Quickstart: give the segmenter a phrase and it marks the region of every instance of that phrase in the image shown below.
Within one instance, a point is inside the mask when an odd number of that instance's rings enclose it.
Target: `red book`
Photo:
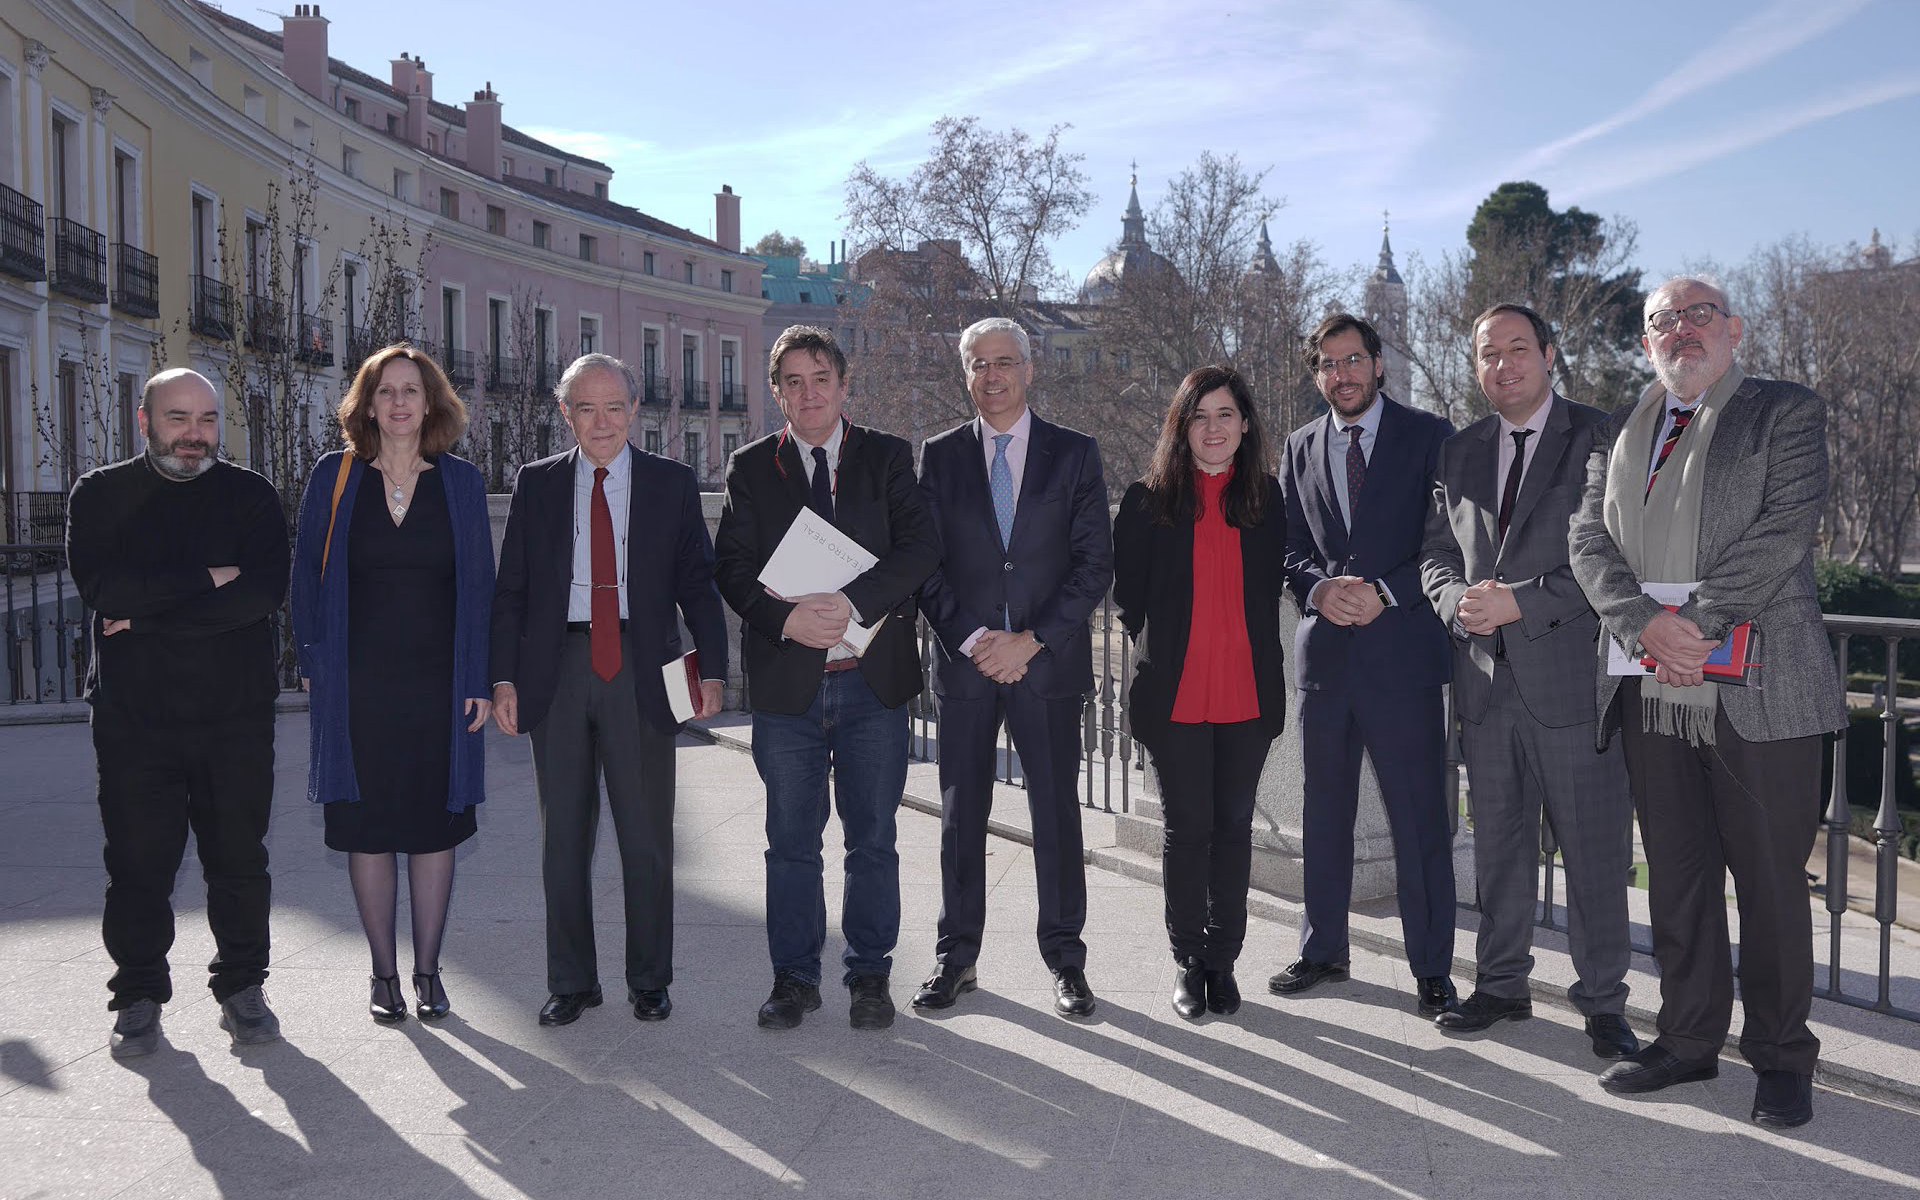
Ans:
[[[1763,665],[1752,656],[1758,651],[1758,639],[1749,620],[1734,626],[1727,636],[1708,656],[1703,666],[1703,673],[1710,681],[1744,686],[1749,683],[1748,675],[1751,669]],[[1657,667],[1658,663],[1652,655],[1641,656],[1640,662],[1649,669]],[[1671,611],[1678,611],[1679,606],[1670,604],[1665,606]]]
[[[683,722],[690,721],[698,710],[701,681],[697,650],[691,650],[662,666],[663,680],[670,708],[676,721]]]

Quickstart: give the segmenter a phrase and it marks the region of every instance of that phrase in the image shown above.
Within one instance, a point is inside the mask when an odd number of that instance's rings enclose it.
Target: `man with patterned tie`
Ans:
[[[915,1008],[946,1008],[974,986],[986,912],[986,834],[995,778],[999,732],[1004,723],[1019,759],[1032,819],[1040,956],[1053,975],[1054,1007],[1062,1017],[1089,1016],[1096,1002],[1085,975],[1085,884],[1077,779],[1082,702],[1094,684],[1088,619],[1105,597],[1114,572],[1111,524],[1100,454],[1094,438],[1040,419],[1025,404],[1034,369],[1027,332],[1008,318],[988,318],[962,332],[960,362],[979,418],[928,440],[923,448],[921,486],[940,533],[945,558],[924,587],[923,604],[938,645],[933,676],[939,711],[943,905],[939,919],[936,970],[913,997]]]
[[[849,387],[846,358],[828,330],[795,325],[784,331],[769,350],[769,380],[788,423],[780,432],[741,447],[728,461],[715,571],[723,597],[742,619],[743,657],[752,712],[752,750],[767,793],[766,918],[774,985],[757,1018],[761,1028],[790,1029],[819,1006],[826,924],[822,837],[830,813],[829,776],[844,833],[843,980],[850,993],[849,1022],[855,1029],[886,1029],[895,1017],[888,983],[901,912],[894,817],[905,788],[909,700],[921,690],[914,592],[939,560],[938,539],[916,489],[911,447],[902,439],[854,424],[842,413]],[[802,510],[809,509],[875,556],[875,564],[837,591],[778,597],[760,584],[759,576]],[[845,640],[850,621],[877,628],[859,654]]]
[[[677,730],[660,668],[682,654],[676,611],[692,636],[702,677],[696,717],[720,710],[727,663],[725,616],[713,584],[713,556],[695,477],[686,465],[641,451],[626,440],[640,392],[632,369],[612,356],[589,353],[570,364],[554,390],[578,447],[522,467],[516,478],[496,581],[491,642],[494,717],[505,734],[530,733],[542,826],[549,999],[538,1014],[542,1025],[567,1025],[602,1000],[594,938],[591,871],[603,776],[620,852],[625,902],[627,994],[638,1020],[663,1020],[671,1011],[674,740]]]
[[[1570,531],[1571,568],[1612,639],[1659,664],[1652,675],[1629,678],[1606,673],[1607,640],[1601,638],[1596,693],[1600,743],[1619,731],[1649,865],[1649,908],[1662,991],[1656,1042],[1601,1075],[1608,1091],[1637,1094],[1716,1076],[1735,995],[1724,882],[1731,872],[1740,912],[1740,993],[1746,1014],[1739,1050],[1758,1075],[1751,1118],[1762,1125],[1791,1128],[1812,1119],[1811,1080],[1820,1044],[1807,1025],[1813,982],[1811,908],[1803,874],[1819,818],[1823,734],[1845,724],[1843,695],[1817,601],[1813,558],[1829,480],[1824,402],[1800,384],[1747,377],[1733,358],[1744,327],[1720,286],[1684,275],[1667,281],[1646,297],[1643,344],[1657,377],[1636,403],[1618,410],[1594,442],[1583,497]],[[1749,622],[1759,646],[1745,681],[1717,681],[1704,670],[1708,655],[1742,622]],[[1693,584],[1690,596],[1675,612],[1643,593],[1642,583]]]
[[[1461,746],[1470,779],[1479,921],[1475,991],[1455,1010],[1435,1017],[1440,1029],[1463,1034],[1532,1015],[1529,982],[1544,807],[1565,864],[1570,947],[1577,976],[1568,997],[1582,1014],[1594,1053],[1619,1059],[1639,1049],[1624,1015],[1631,952],[1626,887],[1631,860],[1631,802],[1618,747],[1595,751],[1592,646],[1599,626],[1568,564],[1567,528],[1584,484],[1589,447],[1607,414],[1556,394],[1551,383],[1556,351],[1548,323],[1527,306],[1501,303],[1475,320],[1472,345],[1479,383],[1494,412],[1444,441],[1426,525],[1422,588],[1452,635],[1454,709],[1460,718]]]
[[[1275,994],[1296,994],[1325,981],[1348,979],[1348,911],[1352,888],[1353,840],[1363,750],[1373,765],[1394,841],[1399,911],[1420,1014],[1434,1017],[1456,1004],[1450,976],[1455,919],[1450,827],[1443,788],[1444,742],[1442,690],[1450,671],[1447,637],[1419,585],[1420,555],[1441,443],[1452,430],[1446,419],[1398,404],[1379,391],[1385,368],[1381,338],[1367,321],[1343,312],[1324,319],[1305,342],[1305,359],[1330,410],[1288,437],[1280,474],[1288,515],[1287,583],[1302,611],[1294,653],[1303,761],[1303,911],[1298,958],[1268,981]]]

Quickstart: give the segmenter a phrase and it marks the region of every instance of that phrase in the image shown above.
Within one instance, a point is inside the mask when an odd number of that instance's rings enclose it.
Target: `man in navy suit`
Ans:
[[[1348,975],[1348,909],[1352,887],[1353,835],[1363,749],[1374,765],[1395,845],[1399,910],[1420,1013],[1431,1018],[1454,1007],[1457,997],[1450,977],[1455,921],[1450,828],[1443,789],[1444,743],[1442,688],[1451,672],[1447,635],[1421,589],[1420,568],[1424,530],[1441,444],[1453,429],[1445,419],[1397,404],[1379,391],[1385,368],[1380,337],[1368,322],[1343,312],[1324,319],[1306,341],[1305,356],[1330,411],[1290,435],[1280,473],[1288,512],[1287,582],[1302,610],[1295,649],[1304,773],[1303,844],[1305,901],[1298,959],[1270,979],[1270,991],[1288,995]]]
[[[920,486],[944,547],[944,560],[922,587],[922,603],[938,645],[933,684],[939,708],[943,904],[938,926],[937,969],[912,999],[916,1008],[946,1008],[974,986],[985,917],[985,845],[1000,727],[1006,725],[1026,776],[1039,904],[1038,939],[1043,960],[1053,974],[1056,1011],[1065,1016],[1091,1015],[1096,1003],[1084,974],[1086,892],[1076,785],[1081,706],[1093,683],[1088,622],[1111,583],[1113,551],[1106,485],[1095,439],[1037,418],[1025,404],[1033,369],[1028,335],[1011,319],[993,318],[972,324],[962,335],[959,354],[979,417],[924,443]]]
[[[566,1025],[602,1001],[594,939],[591,870],[603,774],[621,857],[626,919],[626,978],[636,1018],[662,1020],[670,1013],[675,722],[660,667],[682,655],[676,608],[694,639],[702,679],[696,717],[719,711],[727,665],[725,618],[713,581],[713,553],[693,472],[683,464],[641,451],[626,440],[639,392],[633,370],[613,356],[589,353],[568,366],[554,390],[579,447],[524,466],[516,477],[494,596],[490,661],[495,719],[505,734],[530,733],[542,824],[549,997],[538,1016],[542,1025]]]

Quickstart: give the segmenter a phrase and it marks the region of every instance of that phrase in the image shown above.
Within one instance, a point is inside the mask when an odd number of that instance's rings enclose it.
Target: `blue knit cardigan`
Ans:
[[[341,500],[323,578],[322,565],[333,491],[343,451],[323,456],[310,478],[300,508],[291,585],[292,617],[301,676],[310,681],[310,761],[308,799],[317,803],[361,800],[349,732],[347,674],[349,529],[358,489],[369,472],[365,461],[354,459]],[[453,531],[456,593],[454,614],[454,677],[449,702],[452,711],[451,758],[447,808],[457,813],[484,800],[484,730],[468,733],[470,718],[463,711],[467,699],[491,697],[488,669],[491,605],[495,571],[485,483],[481,472],[468,461],[446,452],[434,459],[446,494]]]

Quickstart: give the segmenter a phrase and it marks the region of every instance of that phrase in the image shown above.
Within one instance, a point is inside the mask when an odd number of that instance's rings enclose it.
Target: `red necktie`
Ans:
[[[1693,409],[1674,408],[1669,411],[1672,418],[1672,426],[1661,446],[1649,477],[1643,502],[1650,493],[1659,472],[1669,457],[1682,434],[1687,428],[1694,413]]]
[[[622,659],[619,622],[618,579],[612,518],[604,487],[608,469],[599,466],[595,471],[590,516],[591,594],[591,663],[596,674],[609,682],[619,672]]]

